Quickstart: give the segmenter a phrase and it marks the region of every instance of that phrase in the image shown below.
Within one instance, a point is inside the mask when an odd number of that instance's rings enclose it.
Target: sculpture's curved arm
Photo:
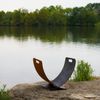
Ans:
[[[47,77],[45,73],[43,68],[42,61],[35,58],[33,58],[33,62],[36,70],[37,72],[40,76],[42,78],[46,81],[50,83],[52,82],[47,78]]]
[[[75,65],[76,61],[75,59],[66,57],[64,66],[62,70],[58,76],[52,81],[52,85],[53,84],[58,87],[62,86],[68,79],[69,81],[69,79],[71,76],[74,70]]]

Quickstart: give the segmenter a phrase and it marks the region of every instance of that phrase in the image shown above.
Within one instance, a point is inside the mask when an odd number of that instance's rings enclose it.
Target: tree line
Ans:
[[[91,4],[91,3],[89,4],[84,7],[67,8],[64,8],[60,6],[56,6],[44,7],[43,8],[39,10],[37,9],[33,12],[28,12],[28,10],[26,9],[22,9],[14,10],[13,12],[7,11],[8,12],[0,11],[0,26],[88,26],[92,25],[93,26],[97,24],[98,23],[100,23],[100,3],[95,3]]]

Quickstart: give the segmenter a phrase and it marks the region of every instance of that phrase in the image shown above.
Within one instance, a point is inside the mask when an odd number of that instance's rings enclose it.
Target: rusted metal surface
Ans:
[[[49,82],[51,82],[47,77],[44,71],[42,61],[35,58],[33,58],[34,65],[37,72],[40,76],[42,78],[46,81]]]
[[[42,61],[35,58],[33,58],[33,62],[36,70],[40,77],[42,78],[49,83],[47,86],[47,87],[52,88],[58,89],[62,89],[62,87],[61,86],[69,79],[72,74],[73,73],[76,62],[76,60],[75,59],[66,57],[64,66],[61,72],[60,73],[55,79],[51,81],[52,80],[49,80],[44,71]]]

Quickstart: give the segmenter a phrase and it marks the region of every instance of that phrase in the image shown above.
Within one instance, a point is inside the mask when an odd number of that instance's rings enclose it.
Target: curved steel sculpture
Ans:
[[[62,86],[70,77],[72,74],[73,73],[76,62],[77,61],[73,58],[70,58],[66,57],[64,66],[62,70],[58,76],[53,80],[51,80],[53,81],[49,80],[44,71],[42,61],[38,59],[34,58],[33,57],[33,62],[36,70],[40,77],[42,78],[50,84],[46,85],[46,87],[54,89],[63,89]]]

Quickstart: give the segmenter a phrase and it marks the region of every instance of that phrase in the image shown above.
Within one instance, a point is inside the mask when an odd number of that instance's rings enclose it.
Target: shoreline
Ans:
[[[64,85],[66,89],[67,90],[50,90],[42,87],[41,84],[45,82],[40,82],[33,84],[19,84],[15,86],[10,90],[9,91],[9,95],[11,96],[11,100],[100,100],[100,78],[90,81],[85,81],[77,82],[69,81],[64,84]]]

